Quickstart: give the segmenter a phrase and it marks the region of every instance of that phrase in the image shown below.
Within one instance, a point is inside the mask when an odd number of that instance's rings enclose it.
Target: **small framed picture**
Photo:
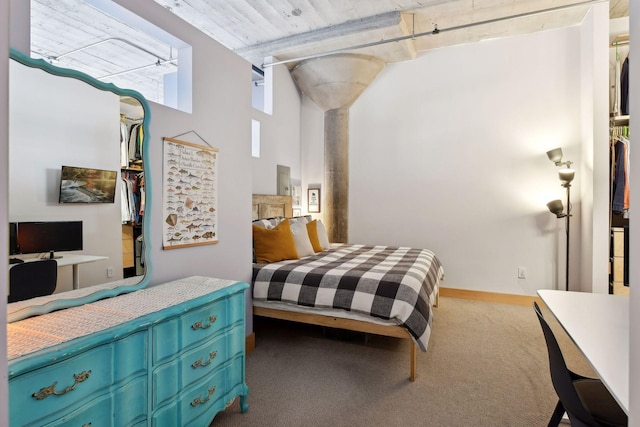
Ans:
[[[320,211],[320,189],[316,188],[314,189],[308,189],[308,212],[311,213],[319,213]]]
[[[293,207],[292,212],[293,217],[297,217],[302,216],[302,212],[301,208],[294,208]]]
[[[292,192],[291,191],[292,199],[292,205],[295,206],[300,206],[302,205],[301,201],[302,193],[301,186],[297,185],[293,185],[291,186]]]

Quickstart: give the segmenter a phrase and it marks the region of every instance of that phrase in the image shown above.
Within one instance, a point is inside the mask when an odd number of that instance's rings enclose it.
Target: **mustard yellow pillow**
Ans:
[[[268,229],[255,225],[252,226],[253,230],[253,240],[257,263],[268,263],[291,259],[299,259],[298,253],[295,244],[290,228],[289,220],[285,220],[273,229]]]
[[[314,252],[322,252],[323,250],[319,240],[317,228],[317,220],[314,220],[306,224],[307,230]]]

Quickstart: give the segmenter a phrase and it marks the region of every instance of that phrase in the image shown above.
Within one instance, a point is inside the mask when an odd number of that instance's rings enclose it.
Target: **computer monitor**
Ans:
[[[13,222],[9,222],[9,253],[10,255],[14,255],[19,254],[19,251],[17,243],[17,223]]]
[[[18,253],[24,254],[39,253],[49,253],[49,258],[59,258],[62,256],[55,256],[55,252],[79,250],[83,250],[83,242],[82,221],[44,221],[42,222],[21,222],[17,223],[17,243]]]

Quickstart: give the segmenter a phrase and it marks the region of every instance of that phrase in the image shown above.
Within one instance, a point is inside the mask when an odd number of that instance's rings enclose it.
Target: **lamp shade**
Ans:
[[[572,182],[574,178],[575,174],[575,170],[569,168],[559,169],[559,177],[562,183],[564,184],[568,184]]]
[[[563,208],[564,210],[563,204],[561,200],[554,200],[546,204],[549,210],[549,211],[559,217],[564,214],[563,213]]]
[[[547,155],[549,159],[550,160],[557,164],[557,163],[561,162],[563,154],[562,149],[560,148],[556,148],[551,150],[547,151]]]

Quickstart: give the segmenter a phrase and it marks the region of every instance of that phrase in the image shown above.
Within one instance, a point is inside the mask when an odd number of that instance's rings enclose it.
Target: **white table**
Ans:
[[[629,403],[629,300],[627,296],[551,290],[539,290],[538,294],[589,362],[604,384],[627,414]]]
[[[58,267],[68,266],[72,266],[73,269],[72,274],[72,279],[73,289],[79,289],[79,264],[87,263],[109,259],[105,256],[99,256],[76,254],[66,254],[59,258],[54,258],[57,262]],[[37,261],[42,258],[34,257],[36,258],[25,258],[24,261],[27,262]]]

